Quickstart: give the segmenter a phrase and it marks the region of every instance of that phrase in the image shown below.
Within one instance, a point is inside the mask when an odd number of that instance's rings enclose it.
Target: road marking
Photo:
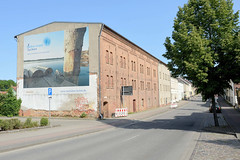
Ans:
[[[124,142],[129,141],[139,136],[140,135],[135,135],[137,136],[134,136],[123,141]]]

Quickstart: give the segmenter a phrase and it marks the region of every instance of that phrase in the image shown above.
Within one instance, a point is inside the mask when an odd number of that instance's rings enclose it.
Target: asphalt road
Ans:
[[[43,144],[2,153],[0,155],[0,160],[70,160],[133,160],[164,160],[189,159],[195,146],[200,133],[199,131],[202,127],[204,118],[205,118],[204,113],[208,111],[208,107],[204,106],[205,102],[201,102],[201,97],[197,97],[196,99],[181,107],[149,118],[141,121],[130,121],[129,124],[121,127],[115,127],[104,131],[76,137]]]

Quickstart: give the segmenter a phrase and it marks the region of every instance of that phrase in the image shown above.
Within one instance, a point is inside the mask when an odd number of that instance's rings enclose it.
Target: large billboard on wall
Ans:
[[[24,88],[31,88],[54,87],[59,87],[82,86],[89,86],[89,31],[87,26],[82,28],[77,28],[69,30],[60,31],[44,33],[33,35],[25,36],[24,39]]]

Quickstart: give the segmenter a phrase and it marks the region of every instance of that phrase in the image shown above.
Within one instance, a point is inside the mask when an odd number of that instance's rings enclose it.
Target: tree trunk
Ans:
[[[214,118],[215,126],[218,127],[219,127],[218,119],[216,111],[216,108],[215,104],[216,106],[215,101],[215,97],[213,94],[212,99],[212,109]]]

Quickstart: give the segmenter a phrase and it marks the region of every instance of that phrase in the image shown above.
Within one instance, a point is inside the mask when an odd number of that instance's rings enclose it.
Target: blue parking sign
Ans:
[[[52,88],[48,88],[48,96],[52,96]]]

